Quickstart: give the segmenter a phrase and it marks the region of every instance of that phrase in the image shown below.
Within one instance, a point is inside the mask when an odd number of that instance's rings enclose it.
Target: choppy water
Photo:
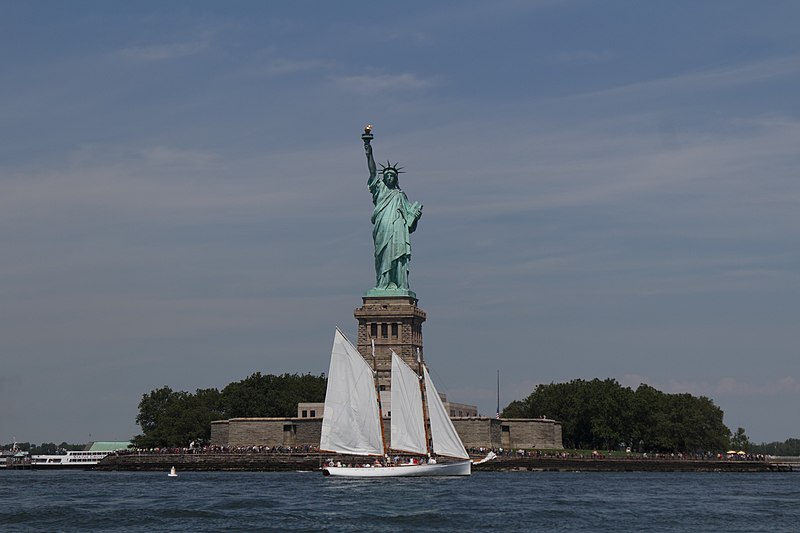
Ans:
[[[694,531],[711,532],[800,531],[800,476],[796,473],[745,474],[733,473],[557,473],[553,472],[477,473],[468,478],[408,478],[369,480],[326,479],[319,473],[180,473],[177,479],[161,473],[0,471],[0,531],[316,531],[379,532],[428,531]]]

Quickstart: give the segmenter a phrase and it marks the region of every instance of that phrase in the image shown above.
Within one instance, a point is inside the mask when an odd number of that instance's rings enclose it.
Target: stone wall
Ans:
[[[561,423],[548,419],[499,419],[483,417],[463,417],[451,419],[466,448],[513,448],[562,449],[561,432]],[[235,418],[228,420],[211,422],[211,445],[227,446],[232,448],[246,446],[319,446],[322,423],[322,418]],[[385,434],[388,441],[390,434],[390,421],[387,417],[384,421]]]
[[[473,448],[500,448],[500,442],[501,420],[483,417],[466,417],[464,418],[453,418],[452,422],[466,449]]]
[[[216,446],[227,446],[229,439],[229,420],[220,420],[211,422],[211,427],[210,444]]]
[[[321,417],[316,419],[305,419],[299,420],[296,426],[294,446],[307,445],[319,446],[322,425],[322,421]]]
[[[210,440],[212,445],[234,447],[259,445],[270,446],[299,446],[308,445],[319,446],[322,419],[318,418],[235,418],[230,420],[212,422]]]
[[[561,423],[548,419],[502,419],[502,430],[505,438],[501,438],[502,447],[514,449],[518,448],[563,449],[561,435]]]
[[[553,426],[553,435],[554,449],[563,449],[562,423],[555,422]]]

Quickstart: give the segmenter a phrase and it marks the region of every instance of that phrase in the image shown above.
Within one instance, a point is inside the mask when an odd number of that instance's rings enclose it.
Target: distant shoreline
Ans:
[[[800,471],[800,464],[773,463],[765,461],[722,460],[595,458],[517,457],[499,457],[494,460],[473,467],[473,472],[490,471],[523,472],[528,471],[637,472],[777,472]],[[262,471],[269,472],[318,470],[323,462],[331,458],[329,454],[307,453],[242,454],[230,453],[214,454],[144,454],[112,455],[102,460],[94,469],[102,471],[168,471],[173,465],[180,471]]]

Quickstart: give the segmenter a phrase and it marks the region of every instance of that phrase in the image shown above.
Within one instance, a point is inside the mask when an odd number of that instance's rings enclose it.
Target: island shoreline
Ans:
[[[523,457],[501,457],[473,467],[474,472],[504,471],[509,472],[575,471],[590,472],[783,472],[800,470],[800,463],[795,465],[765,461],[728,460],[662,459]],[[353,457],[345,458],[330,454],[308,453],[286,453],[252,454],[220,453],[216,454],[136,454],[112,455],[103,459],[94,469],[101,471],[168,471],[172,466],[181,471],[239,471],[270,472],[319,470],[322,464],[329,460],[353,461]]]

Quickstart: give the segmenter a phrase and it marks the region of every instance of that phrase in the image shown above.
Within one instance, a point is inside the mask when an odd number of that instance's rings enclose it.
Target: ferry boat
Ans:
[[[29,456],[28,452],[24,452],[13,448],[10,450],[0,450],[0,469],[13,468],[27,465],[29,461]]]
[[[36,469],[91,469],[112,452],[108,451],[85,451],[67,451],[63,454],[32,455],[30,459],[31,468]]]
[[[29,464],[29,452],[20,450],[17,442],[15,438],[10,449],[6,450],[0,450],[0,469],[26,468]]]

